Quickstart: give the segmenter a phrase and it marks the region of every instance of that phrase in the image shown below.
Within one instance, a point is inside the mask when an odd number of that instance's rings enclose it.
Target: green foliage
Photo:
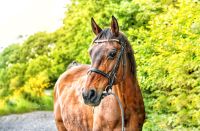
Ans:
[[[142,130],[151,130],[155,131],[166,130],[200,130],[200,106],[199,102],[200,96],[200,37],[200,2],[197,0],[136,0],[132,1],[128,0],[105,0],[99,1],[89,0],[85,1],[81,0],[71,0],[71,2],[67,7],[66,16],[63,22],[64,26],[52,33],[39,32],[31,36],[22,44],[14,44],[5,49],[0,55],[0,97],[5,99],[0,101],[0,105],[5,105],[0,110],[7,109],[7,110],[24,107],[25,111],[29,105],[32,109],[45,109],[45,103],[48,107],[52,107],[52,100],[44,94],[44,89],[53,87],[60,74],[65,71],[67,66],[71,61],[76,60],[82,63],[90,63],[88,52],[93,36],[89,19],[93,16],[101,27],[109,27],[109,21],[112,15],[118,18],[120,28],[128,37],[133,47],[135,54],[137,64],[138,76],[141,88],[143,93],[147,115],[147,119]],[[38,108],[38,105],[44,105],[43,108]],[[32,103],[34,107],[30,106]]]
[[[20,94],[24,94],[26,96],[24,96],[25,98],[30,100],[31,102],[32,100],[32,98],[37,98],[39,102],[40,96],[41,98],[44,94],[44,92],[43,92],[45,88],[47,88],[49,85],[49,81],[48,77],[45,72],[43,72],[41,73],[36,76],[31,78],[26,82],[24,86],[20,88],[20,92],[23,92]]]
[[[198,23],[200,20],[199,14],[200,12],[200,5],[194,2],[181,1],[176,5],[179,7],[175,7],[172,5],[165,7],[163,12],[156,16],[148,22],[148,33],[142,28],[138,28],[135,32],[138,36],[136,41],[132,41],[136,45],[137,51],[136,58],[138,65],[139,76],[145,96],[149,99],[151,99],[151,104],[146,103],[148,113],[154,116],[163,116],[162,120],[157,121],[153,124],[162,125],[167,125],[164,129],[168,130],[173,129],[199,129],[200,121],[196,119],[197,115],[199,118],[200,111],[199,104],[195,102],[200,99],[199,91],[200,83],[200,41],[199,37],[198,26],[196,26],[194,30],[194,23]],[[156,114],[152,114],[153,110]],[[149,123],[153,123],[152,121]]]
[[[52,93],[50,96],[46,95],[45,96],[44,89],[48,87],[49,87],[49,80],[47,74],[44,72],[42,72],[40,73],[34,77],[30,78],[22,87],[18,87],[19,79],[18,77],[13,78],[11,81],[10,86],[12,93],[8,94],[10,95],[2,98],[4,99],[0,99],[0,115],[3,115],[11,113],[21,113],[29,111],[38,110],[52,110],[53,108],[53,104]]]

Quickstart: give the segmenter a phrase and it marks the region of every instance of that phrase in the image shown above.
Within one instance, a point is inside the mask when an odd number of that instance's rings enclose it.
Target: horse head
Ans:
[[[96,106],[100,104],[102,98],[104,97],[103,92],[113,88],[112,87],[112,86],[119,83],[120,82],[126,77],[126,68],[127,44],[130,46],[127,39],[124,35],[124,34],[119,31],[119,28],[117,20],[113,15],[111,23],[110,28],[102,29],[97,25],[93,18],[91,19],[91,23],[92,29],[96,36],[93,41],[90,49],[89,52],[91,60],[91,66],[88,72],[87,80],[84,88],[82,94],[85,104],[91,105],[92,106]],[[132,53],[132,50],[128,51]]]

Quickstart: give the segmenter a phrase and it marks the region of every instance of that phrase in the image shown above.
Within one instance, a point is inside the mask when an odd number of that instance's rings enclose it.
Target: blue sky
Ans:
[[[39,31],[44,31],[51,32],[62,26],[62,21],[64,17],[64,13],[66,9],[66,4],[69,3],[69,0],[0,0],[0,50],[10,44],[20,42],[24,39],[22,39],[17,38],[21,35],[26,37]]]

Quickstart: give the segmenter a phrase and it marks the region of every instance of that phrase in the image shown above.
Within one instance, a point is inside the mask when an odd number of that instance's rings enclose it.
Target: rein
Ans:
[[[117,39],[107,39],[105,40],[95,40],[93,43],[111,42],[118,42],[121,46],[121,48],[118,56],[117,57],[117,61],[112,70],[108,73],[106,73],[96,68],[92,67],[87,71],[90,72],[94,72],[98,74],[100,74],[105,77],[108,78],[109,83],[108,84],[106,87],[102,97],[104,98],[106,96],[111,95],[115,96],[115,97],[117,100],[120,107],[122,119],[122,131],[124,131],[125,130],[124,125],[124,112],[123,107],[120,101],[120,100],[117,95],[111,92],[112,91],[112,87],[114,82],[116,78],[116,74],[118,70],[121,58],[123,61],[122,60],[123,64],[124,69],[123,67],[124,70],[125,66],[125,61],[122,57],[124,53],[125,46],[125,42],[123,41],[121,41]],[[124,79],[124,76],[123,77]]]
[[[117,95],[111,92],[107,92],[102,94],[105,96],[111,95],[115,96],[116,100],[117,99],[121,112],[122,118],[121,116],[122,126],[122,131],[125,131],[124,124],[125,126],[124,119],[124,110],[119,98],[118,97]]]

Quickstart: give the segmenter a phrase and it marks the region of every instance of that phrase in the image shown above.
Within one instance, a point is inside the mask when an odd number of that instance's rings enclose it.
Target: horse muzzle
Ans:
[[[102,93],[98,93],[95,88],[93,88],[87,91],[84,90],[82,93],[82,96],[85,104],[92,106],[98,106],[100,104],[102,96]]]

